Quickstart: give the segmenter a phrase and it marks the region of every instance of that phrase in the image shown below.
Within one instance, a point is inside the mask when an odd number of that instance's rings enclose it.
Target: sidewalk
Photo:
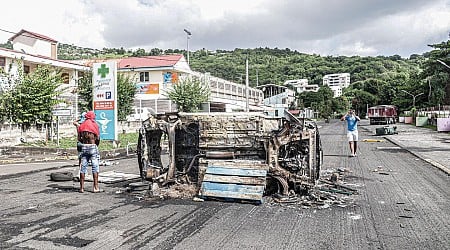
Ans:
[[[450,134],[441,132],[434,131],[430,129],[415,126],[408,124],[399,123],[389,126],[396,126],[398,134],[391,135],[377,136],[379,138],[385,138],[398,146],[407,150],[417,157],[426,161],[450,175]],[[36,171],[74,165],[76,166],[77,158],[75,153],[71,153],[63,155],[53,154],[44,154],[40,154],[4,155],[0,154],[0,176],[31,171]],[[127,157],[126,151],[122,149],[118,149],[108,152],[103,152],[102,159],[123,158]],[[362,120],[361,124],[359,128],[375,135],[376,128],[386,126],[384,125],[368,125],[368,120]]]
[[[38,172],[43,170],[56,169],[70,167],[74,167],[74,170],[77,166],[77,160],[72,161],[68,160],[66,161],[55,161],[43,162],[45,161],[39,162],[31,162],[25,165],[23,162],[3,164],[0,164],[0,178],[4,176],[20,174],[34,172]]]
[[[448,133],[434,131],[430,129],[421,127],[417,127],[410,124],[397,123],[389,126],[397,126],[396,130],[398,134],[380,136],[385,138],[398,146],[407,150],[411,153],[419,158],[424,160],[450,175],[450,134]],[[365,125],[364,123],[359,127],[375,134],[376,128],[384,126],[382,125]]]
[[[53,169],[69,167],[77,167],[78,159],[76,149],[70,150],[65,150],[47,149],[23,147],[21,150],[20,147],[13,147],[6,149],[4,148],[0,150],[0,177],[9,175]],[[105,161],[127,158],[133,158],[135,154],[128,155],[126,149],[118,149],[107,151],[102,151],[101,156],[102,162]],[[57,153],[56,151],[62,151]]]

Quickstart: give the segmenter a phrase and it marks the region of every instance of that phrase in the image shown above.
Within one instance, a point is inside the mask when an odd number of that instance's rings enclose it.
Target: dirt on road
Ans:
[[[0,249],[7,249],[176,249],[426,249],[449,249],[450,217],[450,203],[449,176],[422,160],[388,142],[361,142],[366,138],[373,138],[371,133],[360,129],[359,156],[349,157],[349,151],[344,132],[344,124],[337,121],[321,124],[320,132],[324,149],[324,168],[321,173],[325,180],[330,180],[333,174],[337,172],[340,183],[358,191],[350,195],[319,189],[331,188],[323,183],[317,190],[322,195],[329,194],[329,199],[323,199],[323,204],[308,205],[301,196],[296,200],[273,201],[278,197],[266,197],[262,205],[224,201],[194,201],[190,196],[173,198],[167,195],[149,197],[146,190],[129,191],[129,184],[137,181],[136,179],[101,185],[102,193],[78,193],[78,183],[73,181],[55,182],[50,180],[50,174],[57,171],[77,173],[77,168],[70,164],[63,167],[0,177],[0,191],[2,199],[0,207]],[[100,167],[102,172],[112,171],[131,174],[138,174],[137,158],[120,159],[112,165]],[[179,186],[177,191],[184,194],[183,186]]]

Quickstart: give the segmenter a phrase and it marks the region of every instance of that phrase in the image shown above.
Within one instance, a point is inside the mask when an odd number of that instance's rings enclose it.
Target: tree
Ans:
[[[0,47],[8,49],[11,49],[12,51],[13,47],[12,42],[10,41],[5,42],[7,43],[0,43]]]
[[[426,54],[428,60],[424,60],[422,64],[423,71],[421,72],[420,77],[425,83],[429,88],[426,93],[428,94],[428,99],[429,105],[437,106],[439,104],[450,104],[450,69],[440,63],[443,62],[448,65],[450,64],[450,39],[446,41],[439,44],[428,45],[434,49]]]
[[[150,56],[158,56],[162,54],[163,52],[163,50],[158,48],[153,48],[149,53]]]
[[[334,112],[339,112],[342,108],[342,104],[339,99],[333,98],[333,92],[329,86],[323,86],[316,92],[303,92],[298,95],[297,98],[303,107],[309,107],[319,112],[320,115],[324,118],[330,117]]]
[[[132,56],[136,57],[145,56],[148,54],[146,53],[145,49],[139,48],[134,52],[133,52]]]
[[[1,121],[2,123],[7,122],[13,122],[12,117],[14,109],[14,103],[13,92],[12,90],[8,90],[1,93],[0,98],[0,113]]]
[[[14,87],[2,94],[0,98],[0,102],[3,104],[0,110],[0,114],[4,120],[8,120],[15,123],[20,124],[23,131],[27,130],[32,125],[40,125],[51,122],[52,116],[52,111],[57,103],[64,102],[57,97],[62,93],[63,89],[59,88],[62,81],[61,72],[53,67],[38,65],[35,71],[26,75],[22,76],[15,82]],[[20,61],[18,65],[23,65]]]
[[[132,113],[132,107],[134,102],[134,98],[136,91],[135,83],[132,81],[129,75],[125,75],[121,73],[118,74],[117,84],[118,98],[118,120],[126,120],[126,116]]]
[[[78,87],[77,91],[79,96],[78,107],[79,110],[84,111],[92,110],[93,108],[93,90],[92,75],[92,71],[87,71],[82,73],[83,76],[78,80]]]
[[[118,120],[125,120],[127,115],[132,114],[132,108],[136,91],[135,84],[130,77],[125,75],[121,73],[118,73],[117,84]],[[90,71],[84,73],[82,78],[79,79],[78,84],[78,92],[80,99],[78,105],[79,110],[87,111],[93,109],[93,93],[92,72]]]
[[[336,112],[336,114],[341,114],[345,113],[346,110],[348,110],[348,103],[347,99],[343,96],[341,96],[332,99],[332,103],[331,105],[333,109],[333,112]]]
[[[370,93],[363,90],[357,89],[351,89],[349,88],[344,90],[344,94],[343,95],[351,101],[352,108],[356,110],[361,115],[365,114],[367,105],[372,106],[377,103],[376,102],[377,98],[376,96]]]
[[[195,78],[196,79],[190,78],[186,78],[179,83],[173,86],[173,88],[167,92],[167,97],[174,102],[177,106],[179,111],[184,112],[191,112],[196,111],[201,103],[208,101],[210,93],[209,87],[206,85],[201,83],[199,79]]]
[[[333,109],[332,103],[333,97],[333,91],[327,86],[323,86],[318,90],[317,94],[318,94],[320,99],[319,108],[318,110],[322,117],[325,118],[330,117],[334,110]]]

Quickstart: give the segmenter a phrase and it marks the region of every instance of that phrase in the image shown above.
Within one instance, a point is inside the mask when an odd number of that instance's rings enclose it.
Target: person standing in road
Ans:
[[[87,168],[90,161],[92,165],[93,187],[93,192],[100,192],[99,184],[98,180],[99,168],[99,152],[98,147],[100,140],[99,126],[95,120],[95,113],[92,111],[88,111],[85,116],[85,121],[81,124],[78,129],[78,139],[81,143],[81,158],[80,181],[80,192],[84,192],[84,186],[85,176],[87,172]]]
[[[341,118],[341,121],[346,121],[347,123],[347,137],[349,144],[349,145],[351,152],[351,157],[355,157],[357,154],[357,149],[358,133],[357,124],[360,120],[360,118],[356,115],[354,110],[349,110],[348,113]]]
[[[77,148],[79,163],[79,168],[81,165],[81,154],[82,144],[80,140],[80,136],[78,132],[79,128],[80,125],[84,122],[85,118],[86,112],[83,112],[80,117],[80,118],[74,121],[73,120],[73,124],[76,128],[77,132]]]

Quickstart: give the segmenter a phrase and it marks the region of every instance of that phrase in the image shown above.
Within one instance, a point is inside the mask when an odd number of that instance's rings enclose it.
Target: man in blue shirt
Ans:
[[[351,157],[356,157],[358,136],[357,124],[360,120],[360,118],[355,114],[354,110],[349,110],[348,113],[341,118],[341,121],[346,121],[347,123],[347,139],[348,139],[351,152]]]

